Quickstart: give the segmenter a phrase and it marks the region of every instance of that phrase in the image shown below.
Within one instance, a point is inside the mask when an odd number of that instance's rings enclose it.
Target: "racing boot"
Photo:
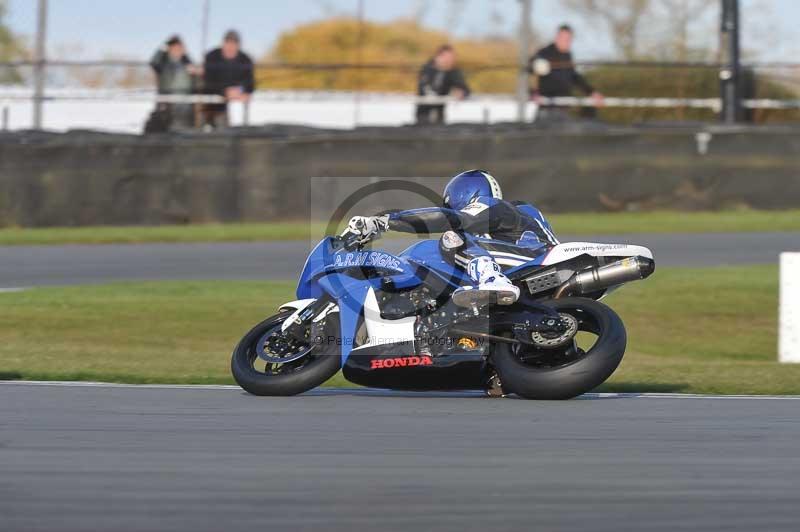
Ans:
[[[503,273],[499,265],[489,257],[478,257],[470,261],[467,266],[467,272],[476,285],[472,286],[464,286],[455,290],[452,296],[453,301],[457,306],[478,308],[489,304],[510,305],[518,300],[521,290],[511,282]]]

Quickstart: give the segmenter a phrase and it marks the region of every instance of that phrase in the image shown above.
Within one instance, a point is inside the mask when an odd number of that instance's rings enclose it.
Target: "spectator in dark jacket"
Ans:
[[[451,45],[443,45],[437,51],[433,58],[423,66],[419,73],[418,84],[418,96],[439,97],[449,96],[460,100],[469,96],[470,90],[461,70],[456,67],[456,53]],[[445,122],[445,104],[418,104],[416,114],[417,124],[440,124]]]
[[[179,36],[175,35],[169,38],[161,48],[155,52],[149,64],[157,76],[158,95],[190,95],[194,93],[197,87],[198,77],[202,72],[202,68],[192,64],[191,60],[187,54],[183,43]],[[194,126],[194,106],[190,103],[174,103],[162,102],[157,105],[157,110],[167,116],[170,126],[187,128]]]
[[[207,105],[205,111],[206,124],[216,127],[227,127],[228,123],[227,102],[234,101],[248,102],[253,92],[255,84],[254,77],[254,66],[250,57],[241,50],[241,38],[238,32],[231,30],[224,35],[222,46],[209,52],[205,57],[204,78],[204,89],[207,94],[220,95],[226,99],[226,103]]]
[[[538,89],[533,93],[533,97],[536,102],[542,97],[562,97],[573,96],[576,88],[593,98],[597,107],[603,104],[603,96],[593,88],[590,84],[575,68],[571,51],[574,33],[571,27],[565,24],[559,27],[554,42],[538,51],[529,61],[529,72],[538,77]],[[546,105],[542,107],[545,112],[551,110],[558,111],[559,107]]]

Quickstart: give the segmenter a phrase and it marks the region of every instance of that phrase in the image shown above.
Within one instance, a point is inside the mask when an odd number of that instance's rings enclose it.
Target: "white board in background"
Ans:
[[[782,253],[780,259],[780,289],[779,324],[779,362],[784,363],[800,363],[800,252]]]

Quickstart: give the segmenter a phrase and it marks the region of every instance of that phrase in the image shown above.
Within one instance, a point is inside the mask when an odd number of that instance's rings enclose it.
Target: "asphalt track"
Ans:
[[[263,530],[568,531],[677,530],[797,531],[800,510],[798,442],[800,438],[799,398],[682,398],[678,396],[590,396],[567,402],[531,402],[514,399],[486,399],[470,394],[391,394],[368,391],[322,391],[295,398],[255,398],[232,388],[71,387],[0,383],[0,528],[4,531],[244,531]]]
[[[183,244],[28,246],[0,247],[0,289],[6,288],[99,283],[129,280],[263,279],[284,280],[296,278],[311,246],[310,241],[251,243]],[[562,241],[586,241],[610,243],[632,243],[644,245],[653,249],[659,266],[707,266],[757,264],[776,264],[782,251],[800,251],[800,233],[782,233],[668,234],[605,236],[575,235],[562,237]],[[386,239],[379,245],[390,251],[400,251],[411,241]]]

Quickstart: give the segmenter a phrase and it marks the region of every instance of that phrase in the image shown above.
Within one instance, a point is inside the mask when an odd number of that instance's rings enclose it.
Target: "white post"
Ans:
[[[357,64],[359,68],[356,72],[356,85],[354,95],[354,117],[353,115],[354,128],[358,127],[361,121],[362,71],[360,68],[363,62],[363,54],[365,23],[365,0],[358,0],[357,5],[357,19],[358,23],[357,44]]]
[[[34,54],[35,58],[34,77],[33,123],[33,129],[40,130],[43,128],[43,114],[46,68],[46,45],[48,4],[47,0],[38,0],[37,9],[37,27],[35,41],[35,49]]]
[[[210,17],[210,0],[204,0],[202,7],[201,28],[201,48],[199,51],[198,56],[202,60],[205,56],[208,50],[208,40]]]
[[[779,362],[784,363],[800,363],[800,252],[782,253],[780,259],[780,290],[779,345]]]
[[[530,77],[527,71],[530,49],[532,33],[531,24],[532,4],[532,0],[520,0],[521,6],[521,12],[519,30],[519,59],[519,67],[517,83],[517,121],[521,123],[526,122],[526,112],[528,103],[530,100],[530,88],[529,81]]]

